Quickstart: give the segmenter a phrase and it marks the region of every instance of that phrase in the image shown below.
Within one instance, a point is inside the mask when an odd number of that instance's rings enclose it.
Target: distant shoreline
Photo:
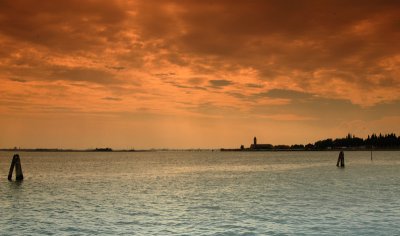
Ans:
[[[374,133],[370,135],[365,139],[354,136],[349,133],[346,137],[333,139],[330,138],[317,141],[313,144],[309,143],[305,145],[301,144],[283,145],[261,144],[257,142],[257,138],[254,137],[253,142],[248,148],[241,144],[239,148],[220,148],[216,149],[208,148],[188,148],[184,149],[164,148],[159,148],[141,149],[137,150],[133,148],[129,149],[113,149],[109,147],[99,147],[87,149],[73,149],[69,148],[65,149],[61,148],[21,148],[17,146],[13,148],[0,148],[0,151],[39,152],[152,152],[175,151],[189,151],[193,152],[202,151],[220,151],[225,152],[229,151],[234,152],[258,152],[309,151],[400,151],[400,135],[399,137],[394,133],[377,135]]]
[[[84,150],[76,149],[56,149],[38,148],[28,149],[22,148],[20,149],[0,149],[0,151],[15,152],[97,152],[101,153],[114,152],[157,152],[178,151],[190,151],[194,152],[199,151],[220,151],[220,149],[150,149],[128,150],[120,149],[122,150],[114,149],[116,150],[110,149],[105,150],[87,149],[82,149]]]
[[[220,149],[154,149],[132,150],[110,150],[104,151],[92,149],[85,150],[73,149],[0,149],[1,152],[97,152],[101,153],[114,152],[206,152],[204,151],[213,152],[272,152],[312,152],[321,151],[325,152],[336,151],[334,152],[341,151],[400,151],[400,148],[380,148],[372,149],[360,148],[326,149],[317,150],[317,149],[308,150],[304,149],[255,149],[257,150],[251,149],[236,149],[222,148]]]

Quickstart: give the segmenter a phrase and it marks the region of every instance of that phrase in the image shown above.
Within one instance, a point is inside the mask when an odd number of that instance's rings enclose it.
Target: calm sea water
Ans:
[[[288,234],[303,235],[400,235],[400,152],[374,152],[374,161],[370,160],[370,152],[345,152],[346,168],[342,169],[335,166],[338,152],[164,152],[130,153],[20,153],[25,180],[21,183],[7,182],[7,176],[13,153],[0,152],[0,235],[41,235],[45,234],[68,235],[122,235],[284,235]]]

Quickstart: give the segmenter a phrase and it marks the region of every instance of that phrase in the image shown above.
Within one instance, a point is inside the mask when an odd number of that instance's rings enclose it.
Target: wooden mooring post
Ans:
[[[337,162],[337,167],[339,167],[339,166],[343,168],[344,166],[345,168],[344,157],[344,152],[342,151],[340,151]]]
[[[12,179],[12,175],[15,168],[16,174],[16,181],[21,181],[23,180],[23,176],[21,164],[20,158],[18,154],[15,154],[13,157],[10,168],[8,176],[8,180],[11,181]]]

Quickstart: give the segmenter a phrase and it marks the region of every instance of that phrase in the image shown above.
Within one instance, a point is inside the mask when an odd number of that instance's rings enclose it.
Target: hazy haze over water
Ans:
[[[345,152],[346,168],[340,169],[335,166],[338,152],[159,152],[135,153],[20,153],[25,180],[21,183],[7,182],[7,174],[13,153],[0,151],[0,235],[53,234],[115,234],[160,235],[170,234],[211,235],[252,234],[341,235],[345,234],[364,235],[398,235],[400,218],[400,152],[374,152],[374,160],[370,162],[370,152]]]

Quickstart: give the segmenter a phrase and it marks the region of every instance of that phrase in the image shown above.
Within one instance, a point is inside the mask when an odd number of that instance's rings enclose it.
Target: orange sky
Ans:
[[[295,0],[256,1],[215,0],[155,1],[70,0],[64,1],[42,0],[1,0],[0,8],[0,148],[15,147],[90,148],[98,147],[127,148],[211,148],[248,146],[255,135],[261,143],[288,144],[313,142],[322,138],[345,136],[349,132],[363,137],[372,132],[400,132],[400,1],[394,1]]]

